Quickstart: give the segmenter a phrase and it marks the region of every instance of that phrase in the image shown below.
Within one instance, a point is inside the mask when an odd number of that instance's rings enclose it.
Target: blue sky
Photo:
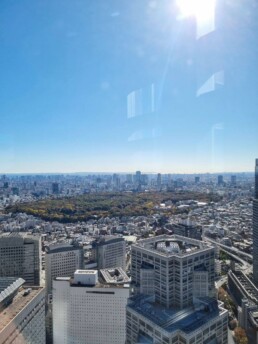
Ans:
[[[179,19],[179,12],[173,1],[65,0],[1,0],[0,5],[0,145],[0,173],[106,171],[184,172],[253,171],[254,160],[258,155],[258,27],[257,8],[254,0],[221,0],[217,2],[216,24],[208,33],[197,39],[196,21],[192,18]]]

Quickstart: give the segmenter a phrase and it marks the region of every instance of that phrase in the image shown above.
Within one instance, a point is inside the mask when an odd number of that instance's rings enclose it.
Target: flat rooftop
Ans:
[[[0,309],[2,309],[7,301],[8,298],[9,303],[11,300],[15,295],[18,291],[21,286],[25,283],[25,280],[21,278],[13,277],[0,277]]]
[[[203,301],[200,299],[202,306],[195,309],[193,306],[180,310],[168,309],[161,305],[151,301],[151,298],[143,295],[138,295],[134,298],[131,298],[131,302],[126,306],[131,309],[144,316],[154,324],[159,326],[168,332],[173,332],[177,330],[180,330],[186,333],[190,333],[194,331],[211,320],[219,315],[227,312],[216,299],[208,298],[204,298]]]
[[[119,242],[123,242],[125,241],[123,237],[119,236],[111,235],[105,235],[107,236],[102,236],[97,238],[92,244],[93,247],[97,246],[101,246],[109,244],[111,244]]]
[[[23,310],[25,306],[39,294],[43,289],[43,287],[29,287],[30,291],[27,295],[25,292],[26,292],[28,288],[24,287],[26,288],[21,287],[18,292],[9,305],[0,312],[0,333],[17,315],[19,313]]]
[[[149,251],[154,252],[167,256],[171,256],[175,255],[180,256],[188,255],[199,251],[206,250],[212,248],[212,245],[209,243],[190,238],[177,235],[161,235],[156,237],[140,240],[132,246],[135,247],[141,247]]]
[[[130,278],[129,278],[124,270],[120,267],[118,267],[114,268],[102,269],[100,270],[101,280],[102,278],[104,283],[117,284],[121,284],[128,283],[130,282]]]
[[[63,252],[73,251],[81,249],[79,246],[74,246],[70,244],[66,243],[62,243],[58,244],[50,244],[50,245],[45,247],[45,250],[46,254],[56,253]]]

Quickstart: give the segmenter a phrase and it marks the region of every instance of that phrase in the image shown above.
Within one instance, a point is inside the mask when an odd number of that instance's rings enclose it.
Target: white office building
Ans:
[[[25,283],[24,279],[13,277],[0,277],[0,344],[46,344],[45,331],[45,288],[32,286],[29,288],[23,288],[23,284]]]
[[[121,269],[117,268],[98,272],[97,270],[77,270],[72,278],[58,277],[53,282],[53,334],[54,344],[125,344],[126,322],[126,306],[129,295],[129,285],[126,283],[130,280]]]
[[[52,289],[53,281],[56,277],[60,277],[64,276],[69,277],[73,276],[75,270],[83,268],[83,250],[81,247],[68,244],[57,244],[46,247],[45,261],[46,281],[46,297],[47,301],[46,306],[46,332],[47,342],[50,344],[53,342],[52,315]]]
[[[52,281],[57,277],[69,277],[73,276],[75,270],[83,268],[83,250],[81,247],[68,244],[59,244],[46,247],[45,261],[46,281],[46,289],[47,295],[52,294]]]

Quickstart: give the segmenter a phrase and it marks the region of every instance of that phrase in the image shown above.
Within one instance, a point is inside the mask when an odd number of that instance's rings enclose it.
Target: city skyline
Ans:
[[[211,173],[252,171],[258,145],[257,88],[257,55],[256,40],[257,24],[256,15],[257,5],[251,1],[246,3],[219,1],[208,22],[182,16],[175,1],[135,1],[122,3],[101,1],[87,4],[83,1],[33,1],[25,0],[22,4],[17,1],[2,2],[0,14],[1,45],[0,68],[1,77],[0,88],[0,147],[1,173],[65,173],[83,171],[156,171],[162,173]]]
[[[81,176],[81,177],[89,175],[108,175],[112,176],[113,174],[122,175],[126,176],[127,174],[134,175],[136,171],[118,171],[115,170],[111,171],[90,171],[60,172],[27,172],[21,173],[23,172],[9,173],[0,173],[2,175],[13,177],[24,176],[41,176],[39,175],[48,176],[68,175],[75,176]],[[249,175],[254,173],[251,171],[229,171],[207,172],[184,172],[152,171],[143,171],[142,169],[141,174],[146,175],[154,175],[154,176],[159,174],[164,175],[179,176],[205,176],[207,175],[216,176],[221,174],[230,176],[233,174],[247,174]]]

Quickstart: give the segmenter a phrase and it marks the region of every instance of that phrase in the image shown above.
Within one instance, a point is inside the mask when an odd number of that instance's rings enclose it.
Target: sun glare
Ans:
[[[194,17],[199,21],[206,21],[214,15],[215,5],[215,0],[177,0],[177,5],[179,9],[181,17],[184,18],[193,16]]]

